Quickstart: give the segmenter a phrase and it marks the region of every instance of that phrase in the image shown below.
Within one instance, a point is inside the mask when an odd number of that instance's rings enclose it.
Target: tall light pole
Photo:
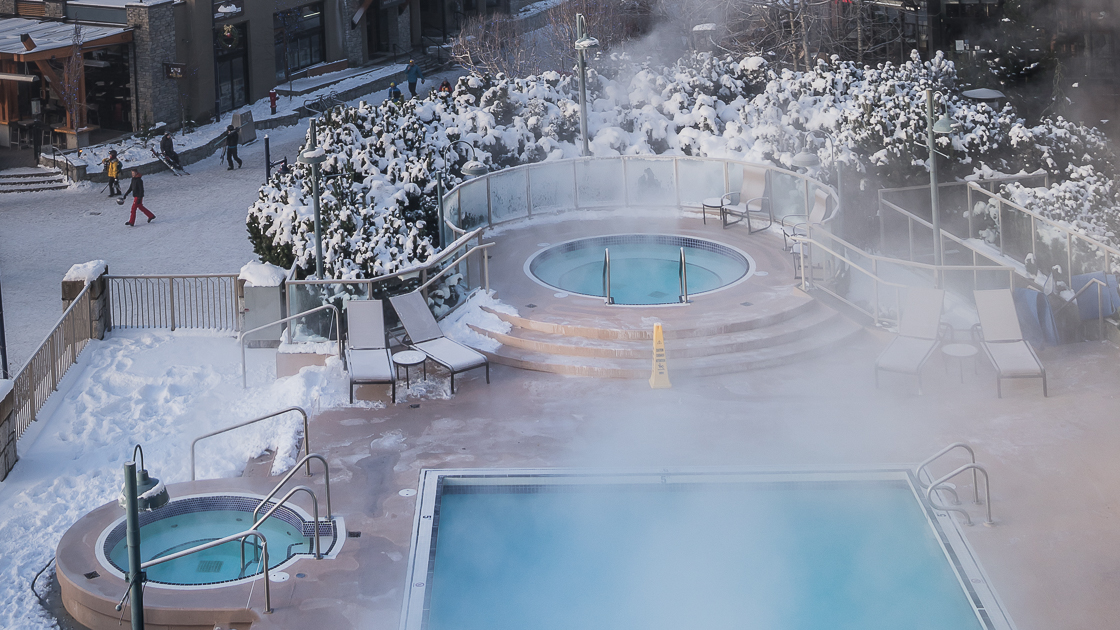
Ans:
[[[935,124],[934,119],[934,93],[932,89],[926,89],[927,146],[929,153],[930,166],[931,206],[931,220],[934,237],[934,265],[938,267],[943,266],[943,261],[938,184],[937,152],[935,142],[935,134],[946,134],[952,132],[952,123],[943,115]],[[936,276],[940,280],[940,272]]]
[[[456,145],[461,144],[468,148],[470,158],[463,166],[459,173],[467,180],[484,175],[488,172],[487,167],[476,159],[475,148],[464,140],[455,140],[443,149],[442,154],[445,161],[447,160],[447,151],[453,149]],[[443,247],[455,239],[445,237],[445,225],[446,219],[444,201],[445,187],[442,170],[437,176],[437,196],[439,215],[439,228],[438,232],[440,239],[439,247]]]
[[[135,445],[132,460],[124,464],[124,484],[118,503],[126,510],[126,540],[129,568],[127,597],[130,601],[131,619],[131,630],[145,630],[144,618],[143,589],[146,576],[141,569],[141,536],[139,522],[139,512],[155,510],[169,503],[169,495],[166,489],[158,480],[149,476],[143,464],[143,452],[140,445]],[[141,464],[138,470],[135,459],[138,452]],[[118,611],[122,609],[123,602],[115,607]]]
[[[577,52],[577,62],[580,79],[579,87],[580,109],[580,124],[582,143],[582,156],[587,157],[589,153],[588,126],[587,120],[586,71],[585,51],[599,46],[598,40],[587,35],[584,15],[576,13],[576,40],[574,46]]]
[[[326,153],[320,148],[302,152],[296,160],[303,164],[310,165],[312,170],[312,182],[314,221],[316,272],[317,279],[323,279],[322,229],[321,222],[319,176],[320,172],[320,166],[326,159]]]

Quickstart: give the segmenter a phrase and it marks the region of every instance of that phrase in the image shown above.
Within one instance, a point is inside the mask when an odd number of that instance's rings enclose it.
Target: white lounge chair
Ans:
[[[921,370],[925,363],[938,347],[940,338],[940,320],[944,299],[944,290],[911,287],[907,290],[906,299],[899,319],[899,334],[878,357],[875,367],[875,384],[879,386],[879,370],[914,375],[918,378],[918,391],[921,395]]]
[[[1042,378],[1044,398],[1048,395],[1045,370],[1035,351],[1023,337],[1014,304],[1013,295],[1009,289],[974,291],[979,321],[973,330],[978,334],[982,348],[996,370],[997,396],[1002,397],[1002,378]]]
[[[448,369],[451,375],[451,393],[454,393],[454,378],[455,374],[479,367],[486,367],[486,383],[490,382],[488,359],[484,355],[470,348],[445,337],[436,320],[427,306],[426,300],[418,291],[407,294],[391,297],[390,301],[407,333],[410,347],[422,352],[434,361]]]
[[[754,167],[744,167],[740,192],[730,192],[723,195],[720,201],[720,213],[723,229],[746,219],[749,233],[761,231],[770,227],[774,221],[770,200],[767,194],[767,176],[768,170]],[[759,220],[765,219],[765,225],[755,228],[752,222],[752,216]]]
[[[396,378],[392,359],[386,341],[383,306],[381,300],[352,300],[347,303],[347,334],[346,357],[350,380],[350,402],[354,403],[354,386],[358,384],[391,384],[392,401],[396,402],[395,390]]]

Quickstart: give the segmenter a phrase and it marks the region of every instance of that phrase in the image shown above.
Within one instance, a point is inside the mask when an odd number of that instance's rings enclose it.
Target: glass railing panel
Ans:
[[[724,162],[717,160],[708,160],[680,158],[677,161],[678,179],[678,186],[681,205],[686,206],[699,207],[705,198],[720,197],[726,192],[724,178]],[[728,168],[739,171],[741,176],[742,169],[736,165],[732,164]]]
[[[565,211],[576,207],[576,201],[574,189],[575,179],[575,167],[573,162],[561,163],[547,163],[533,164],[529,169],[529,180],[532,214],[542,214]]]
[[[527,168],[518,168],[495,173],[490,176],[491,221],[495,224],[528,216]]]
[[[780,220],[784,217],[790,215],[805,215],[807,212],[805,200],[805,188],[804,181],[798,177],[776,171],[770,171],[771,199],[773,211],[776,220]],[[734,169],[739,171],[740,187],[742,174],[741,169]]]
[[[661,159],[625,158],[625,184],[627,188],[627,198],[630,206],[675,206],[677,196],[673,159]]]
[[[1026,255],[1032,252],[1032,227],[1031,216],[1021,212],[1009,204],[1000,204],[1000,233],[1002,244],[1002,251],[1004,255],[1022,264],[1026,260]]]
[[[582,208],[601,206],[621,206],[625,203],[624,175],[623,162],[618,159],[593,159],[576,162],[576,177],[579,205]]]
[[[332,304],[341,311],[345,309],[345,301],[352,299],[369,299],[369,283],[339,282],[341,283],[312,284],[288,283],[287,288],[289,315],[295,315],[328,304]],[[330,309],[303,316],[289,322],[292,343],[320,342],[338,339],[339,332],[336,326],[334,314]]]
[[[470,230],[481,225],[488,225],[489,217],[487,183],[487,178],[478,178],[467,182],[459,188],[460,198],[460,220],[459,227],[464,230]]]
[[[1034,223],[1034,235],[1035,259],[1038,270],[1042,275],[1049,275],[1054,266],[1058,266],[1063,273],[1057,274],[1056,279],[1065,280],[1069,262],[1069,252],[1066,233],[1054,226],[1037,219]]]

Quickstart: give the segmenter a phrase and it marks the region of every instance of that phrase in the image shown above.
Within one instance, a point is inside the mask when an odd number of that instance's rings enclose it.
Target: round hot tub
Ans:
[[[754,266],[749,256],[740,250],[715,242],[684,236],[657,234],[621,234],[573,240],[548,247],[534,254],[525,264],[526,273],[536,281],[567,293],[606,298],[607,282],[605,255],[609,249],[610,263],[610,294],[617,305],[650,305],[679,303],[681,294],[680,260],[682,247],[684,251],[688,294],[693,295],[714,291],[734,284],[748,277]]]
[[[248,530],[254,522],[253,513],[262,497],[226,495],[199,495],[178,499],[157,510],[140,514],[141,560],[146,562]],[[229,542],[146,569],[148,581],[157,584],[184,587],[230,583],[254,577],[264,571],[259,539],[249,536],[243,544],[237,541]],[[297,557],[313,556],[315,525],[312,518],[284,505],[256,528],[268,541],[268,569],[274,569]],[[104,530],[97,546],[97,555],[103,566],[121,574],[127,573],[126,525],[122,517]],[[320,544],[324,555],[332,549],[336,540],[334,523],[319,521]]]

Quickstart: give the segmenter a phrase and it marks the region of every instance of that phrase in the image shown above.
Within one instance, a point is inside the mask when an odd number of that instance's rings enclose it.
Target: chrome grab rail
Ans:
[[[270,509],[251,526],[251,530],[255,530],[280,507],[286,503],[296,492],[301,491],[307,492],[311,497],[313,503],[315,554],[317,560],[322,558],[319,528],[318,505],[317,498],[312,490],[305,486],[297,486],[291,490],[276,504]],[[241,566],[245,567],[245,556],[244,549],[245,539],[242,537],[240,546],[241,558]],[[254,553],[256,550],[256,545],[254,545]]]
[[[197,437],[192,441],[190,449],[191,469],[191,481],[196,480],[195,465],[195,447],[198,442],[206,438],[210,437],[277,416],[292,411],[297,411],[302,415],[304,427],[304,440],[305,452],[310,456],[309,443],[309,424],[307,412],[299,406],[288,407],[288,408],[216,431]],[[311,477],[310,463],[307,461],[307,475]]]
[[[689,303],[687,284],[686,256],[684,247],[680,247],[680,265],[679,269],[680,287],[680,294],[679,298],[681,303]]]
[[[614,304],[614,300],[611,294],[611,270],[609,248],[604,248],[603,288],[605,296],[606,304],[610,305]]]
[[[242,332],[239,336],[239,344],[241,347],[241,361],[243,388],[247,388],[247,383],[245,353],[245,347],[244,342],[247,335],[316,312],[329,309],[333,311],[335,316],[335,326],[338,333],[338,356],[341,361],[343,354],[343,344],[341,328],[341,320],[338,308],[331,304],[327,304],[263,325],[248,331]],[[284,331],[290,343],[290,326]]]
[[[1055,316],[1060,313],[1071,304],[1083,293],[1092,286],[1096,284],[1097,294],[1098,318],[1098,330],[1100,339],[1104,341],[1104,320],[1102,288],[1107,291],[1109,286],[1100,280],[1095,278],[1090,278],[1086,285],[1079,290],[1055,312]]]
[[[964,514],[968,527],[973,524],[967,511],[961,508],[942,505],[933,501],[932,494],[940,486],[951,478],[969,469],[983,473],[985,494],[984,499],[986,506],[986,519],[983,525],[988,526],[994,525],[991,515],[991,507],[989,481],[988,473],[984,467],[975,463],[969,463],[960,467],[948,474],[932,482],[926,490],[926,498],[931,507],[937,510],[958,512]]]
[[[262,572],[265,588],[265,614],[272,613],[268,569],[268,561],[267,540],[262,533],[254,529],[250,529],[240,533],[228,536],[185,550],[145,562],[140,565],[141,570],[198,552],[230,542],[252,536],[260,538],[263,551],[263,568]],[[244,570],[244,565],[242,565],[242,573]]]
[[[915,469],[915,477],[922,489],[928,488],[929,484],[923,483],[922,478],[923,471],[931,480],[932,476],[926,468],[929,464],[956,448],[962,448],[968,452],[971,460],[971,464],[976,464],[975,452],[971,446],[963,442],[955,442],[945,447],[919,464]],[[975,504],[980,504],[978,480],[976,470],[973,470],[974,500]],[[945,489],[951,491],[956,498],[956,492],[952,488],[946,487]]]
[[[253,514],[254,522],[258,517],[259,513],[265,503],[275,496],[284,485],[291,478],[301,465],[307,463],[309,469],[309,463],[310,459],[317,459],[323,463],[325,471],[324,477],[327,509],[327,521],[333,521],[333,514],[331,504],[331,498],[329,482],[329,466],[326,459],[323,456],[316,453],[311,453],[301,458],[274,488],[258,505]]]

